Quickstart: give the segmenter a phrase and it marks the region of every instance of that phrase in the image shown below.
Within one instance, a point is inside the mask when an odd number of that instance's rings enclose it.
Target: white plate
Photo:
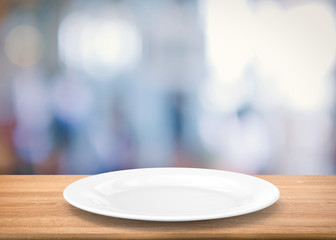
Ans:
[[[92,176],[81,179],[67,186],[63,194],[65,200],[75,207],[94,213],[108,216],[131,219],[158,221],[187,221],[213,219],[235,216],[249,213],[260,210],[271,205],[278,200],[280,194],[278,189],[272,184],[259,178],[247,175],[225,171],[194,168],[146,168],[140,169],[117,171]]]

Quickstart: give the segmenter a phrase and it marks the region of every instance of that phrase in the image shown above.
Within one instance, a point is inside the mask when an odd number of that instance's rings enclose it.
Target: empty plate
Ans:
[[[188,221],[214,219],[235,216],[249,213],[260,210],[271,205],[278,200],[280,194],[278,189],[272,184],[257,177],[226,171],[194,168],[146,168],[111,172],[95,175],[81,179],[67,186],[63,194],[65,200],[75,207],[94,213],[108,216],[131,219],[158,221]]]

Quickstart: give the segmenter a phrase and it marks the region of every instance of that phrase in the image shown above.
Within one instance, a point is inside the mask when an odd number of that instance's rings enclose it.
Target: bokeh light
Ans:
[[[15,64],[22,67],[28,67],[32,66],[37,63],[40,59],[42,55],[43,47],[41,36],[41,34],[37,28],[31,25],[19,25],[12,29],[8,35],[6,39],[5,46],[6,53],[9,59]]]
[[[69,67],[83,70],[94,77],[102,79],[106,79],[131,66],[139,59],[141,52],[141,40],[139,34],[131,25],[124,21],[116,19],[109,19],[96,17],[92,17],[89,13],[81,12],[72,12],[61,22],[58,36],[60,53],[61,58],[65,64]]]

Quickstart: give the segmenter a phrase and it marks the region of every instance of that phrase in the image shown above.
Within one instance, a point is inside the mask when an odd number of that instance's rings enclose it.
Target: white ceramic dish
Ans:
[[[94,213],[114,217],[142,220],[161,221],[188,221],[214,219],[235,216],[254,212],[270,206],[278,200],[280,192],[274,185],[257,177],[227,171],[193,168],[144,168],[138,169],[118,171],[100,174],[81,179],[67,186],[63,193],[65,200],[75,207]]]

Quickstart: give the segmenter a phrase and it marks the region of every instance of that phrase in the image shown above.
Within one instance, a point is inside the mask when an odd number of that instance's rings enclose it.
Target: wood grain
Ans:
[[[257,239],[336,239],[336,176],[257,176],[275,184],[281,191],[280,200],[272,206],[257,212],[241,216],[215,220],[176,223],[172,222],[168,223],[130,220],[101,216],[80,210],[68,204],[63,198],[62,193],[65,187],[72,182],[86,176],[59,176],[55,175],[25,176],[1,175],[0,180],[0,239]]]

